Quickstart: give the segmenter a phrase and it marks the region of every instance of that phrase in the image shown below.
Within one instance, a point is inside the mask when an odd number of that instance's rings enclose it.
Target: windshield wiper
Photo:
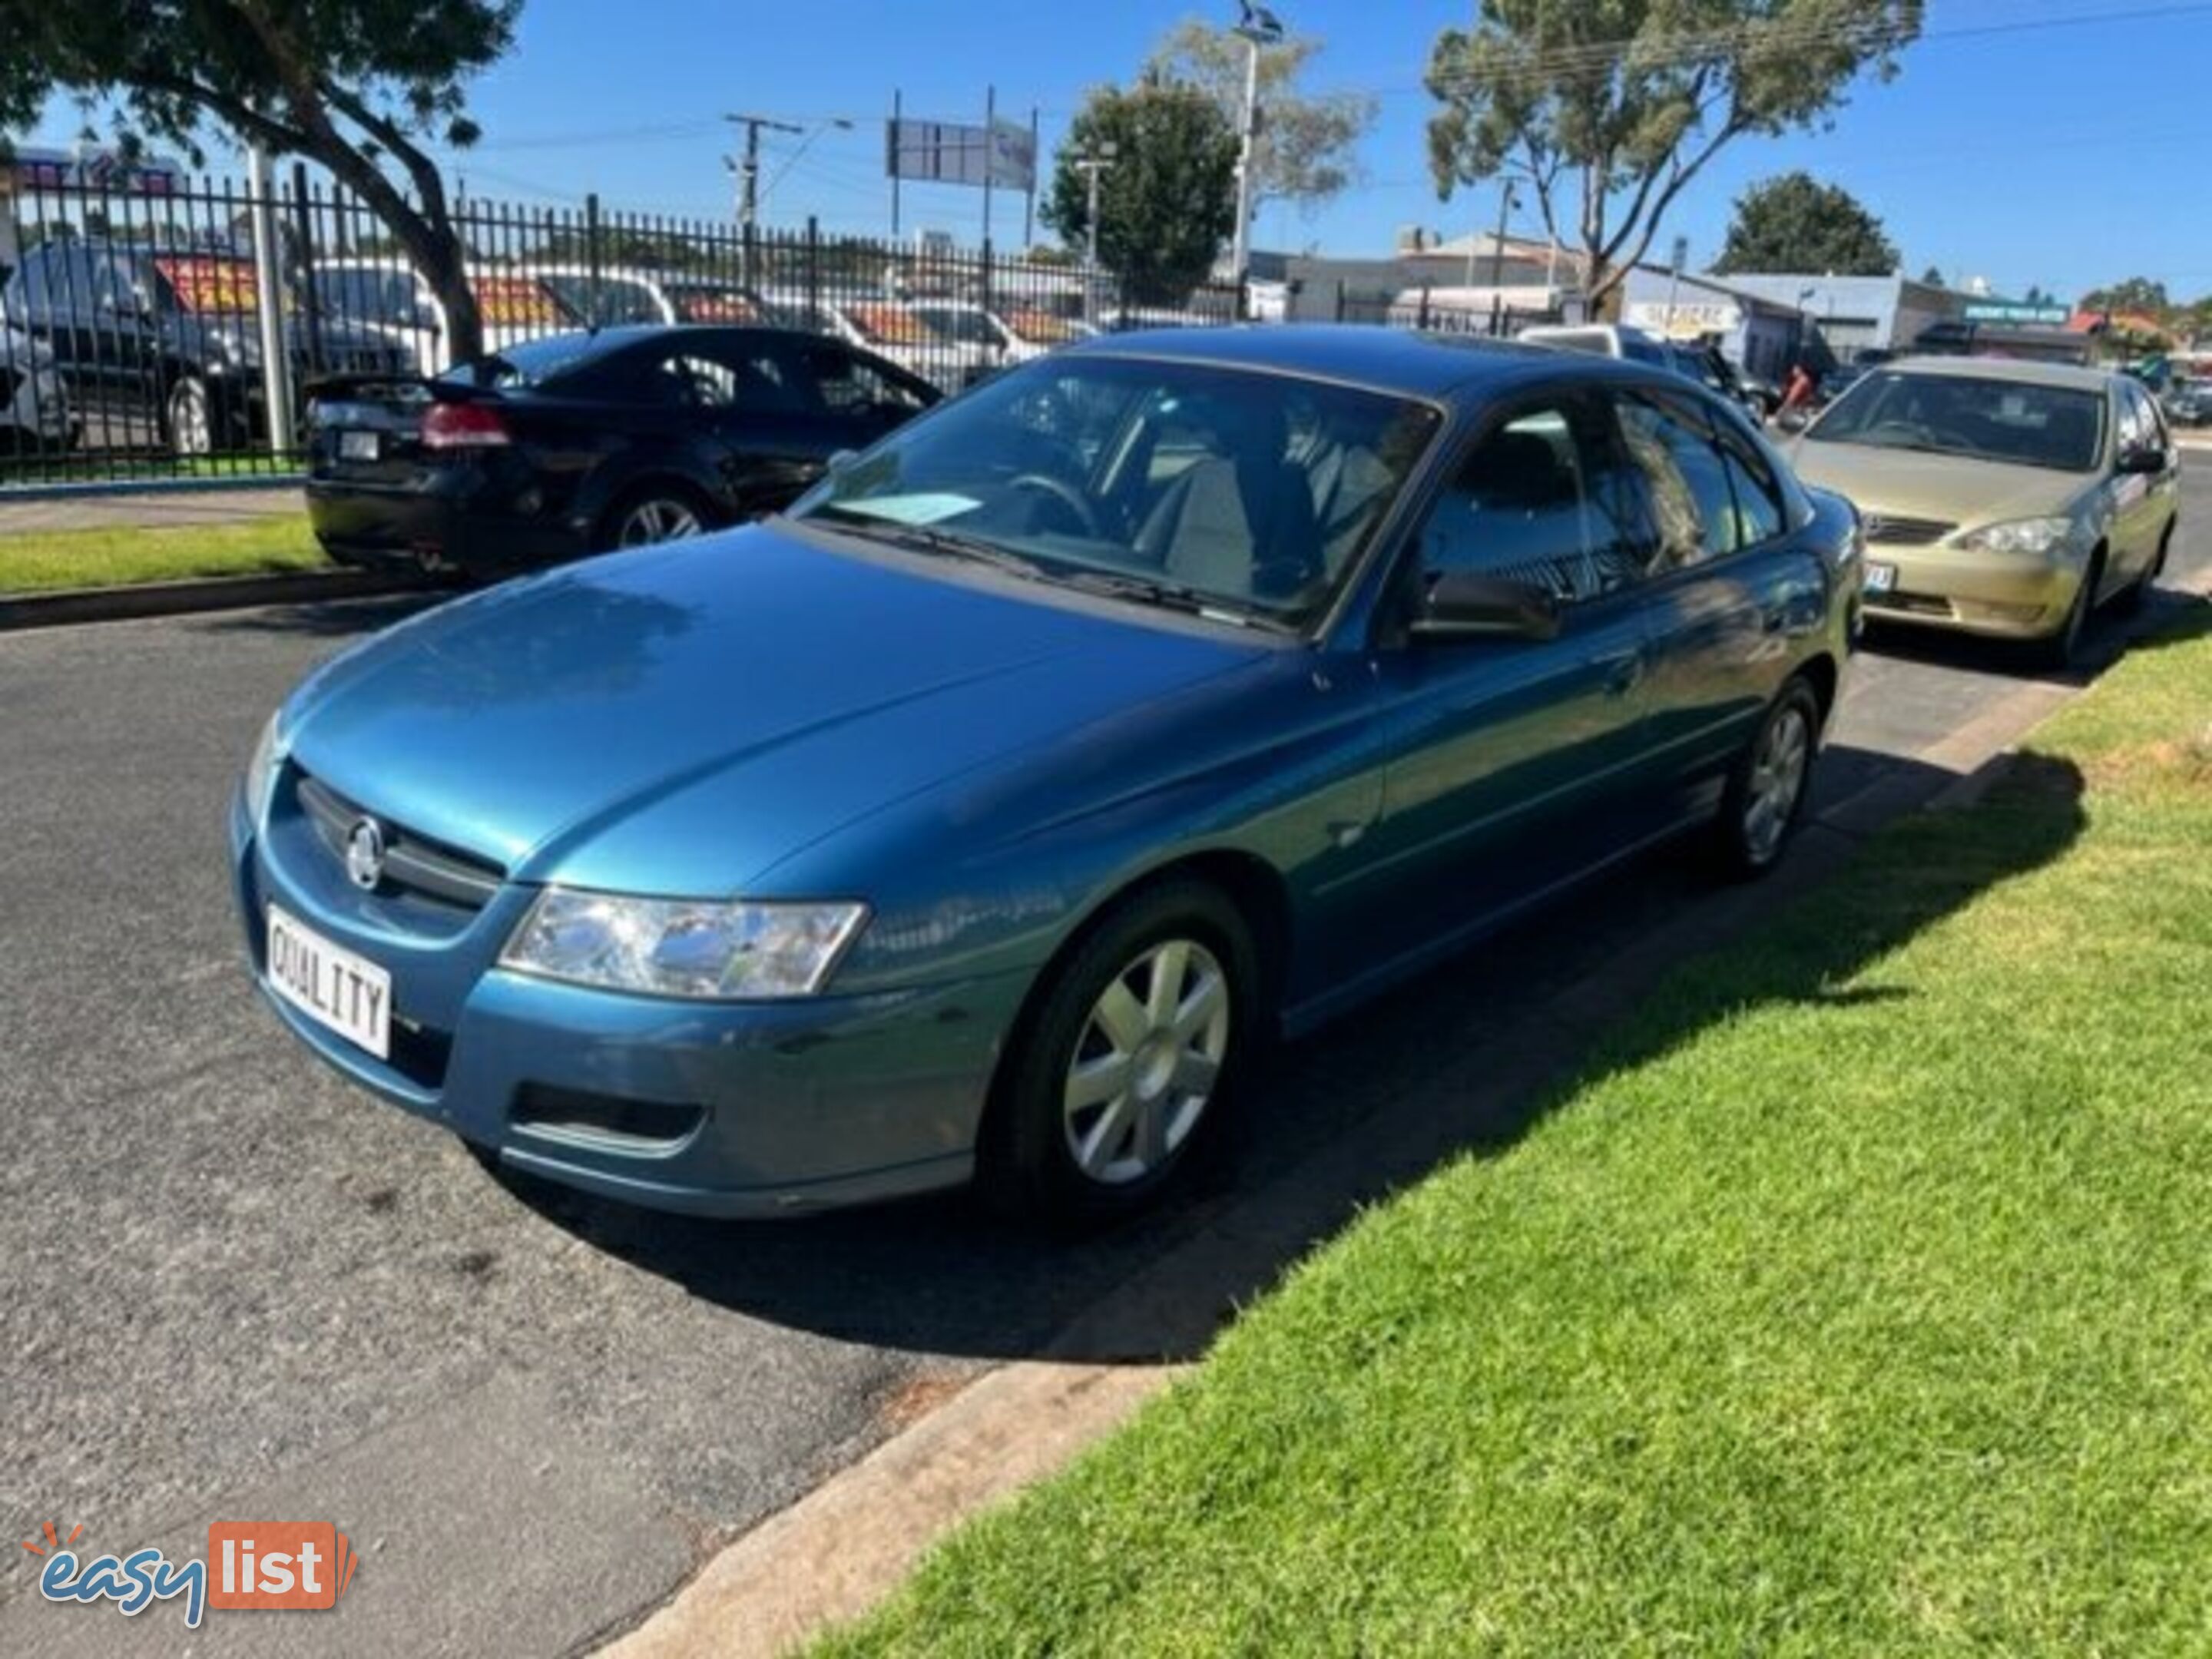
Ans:
[[[1048,580],[1048,574],[1040,562],[982,540],[933,526],[884,518],[831,501],[815,509],[815,515],[830,519],[838,526],[897,545],[911,547],[978,562],[1030,580]]]
[[[1207,617],[1238,626],[1254,626],[1284,630],[1289,626],[1273,617],[1235,607],[1217,596],[1188,586],[1156,578],[1097,570],[1081,570],[1060,578],[1070,586],[1113,597]]]

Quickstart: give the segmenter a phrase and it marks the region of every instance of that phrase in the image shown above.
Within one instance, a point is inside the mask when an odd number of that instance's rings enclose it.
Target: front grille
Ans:
[[[1876,513],[1864,515],[1865,537],[1869,544],[1895,546],[1928,546],[1942,539],[1956,529],[1956,524],[1932,520]]]
[[[342,868],[345,865],[348,837],[362,818],[374,817],[385,837],[384,872],[378,890],[408,894],[470,913],[482,909],[496,894],[505,874],[497,866],[419,836],[359,806],[303,772],[295,787],[297,801],[325,849]]]

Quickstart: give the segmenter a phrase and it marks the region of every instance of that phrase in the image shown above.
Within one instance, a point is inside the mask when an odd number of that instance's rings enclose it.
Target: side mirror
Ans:
[[[1559,607],[1550,594],[1528,583],[1467,572],[1446,573],[1431,585],[1408,631],[1415,639],[1448,641],[1493,637],[1547,641],[1557,636],[1560,624]]]
[[[1778,431],[1790,434],[1802,433],[1810,423],[1810,415],[1802,408],[1789,408],[1778,411],[1773,417],[1773,424]]]
[[[2154,445],[2145,445],[2123,451],[2118,458],[2117,471],[2119,475],[2158,475],[2166,469],[2168,459],[2166,450]]]
[[[827,457],[823,469],[825,475],[834,476],[845,471],[858,459],[859,452],[850,448],[841,448],[833,452]]]

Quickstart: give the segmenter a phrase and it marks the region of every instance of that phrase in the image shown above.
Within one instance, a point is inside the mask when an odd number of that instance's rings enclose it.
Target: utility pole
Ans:
[[[1510,212],[1516,204],[1516,193],[1514,183],[1509,179],[1503,185],[1498,225],[1492,247],[1491,285],[1492,291],[1491,333],[1495,336],[1502,332],[1503,308],[1502,285],[1504,248],[1504,240]]]
[[[764,130],[798,135],[805,131],[800,125],[757,115],[732,113],[725,115],[724,119],[746,131],[740,167],[740,194],[738,216],[741,228],[749,234],[757,223],[760,134]]]
[[[1097,276],[1098,256],[1098,226],[1100,209],[1100,174],[1117,160],[1118,146],[1105,143],[1074,159],[1073,165],[1086,175],[1086,244],[1085,290],[1085,319],[1095,324],[1097,306]]]
[[[1247,58],[1239,156],[1237,171],[1236,221],[1232,257],[1233,275],[1237,285],[1237,310],[1241,319],[1248,304],[1250,221],[1254,206],[1255,150],[1261,118],[1258,99],[1259,61],[1263,46],[1277,44],[1284,38],[1285,27],[1274,13],[1253,0],[1238,0],[1241,18],[1232,31],[1246,44]]]
[[[723,118],[745,130],[745,138],[738,167],[739,180],[738,218],[742,240],[741,250],[742,281],[748,288],[756,285],[757,264],[756,239],[759,191],[759,137],[763,129],[798,135],[805,130],[795,124],[751,114],[729,113]]]

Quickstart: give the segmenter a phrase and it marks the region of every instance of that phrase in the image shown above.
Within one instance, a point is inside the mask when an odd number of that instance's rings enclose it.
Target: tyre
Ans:
[[[671,482],[646,484],[625,493],[603,515],[593,538],[594,550],[603,551],[645,546],[701,535],[715,527],[714,515],[702,498],[686,486]]]
[[[1105,1224],[1154,1205],[1230,1145],[1239,1085],[1258,1048],[1263,1010],[1252,936],[1236,907],[1212,885],[1178,879],[1137,892],[1109,911],[1040,985],[1001,1073],[979,1146],[978,1182],[986,1202],[1000,1212],[1073,1232]]]
[[[2141,610],[2166,567],[2173,527],[2170,522],[2160,541],[2153,559],[2136,580],[2114,599],[2114,608],[2124,614],[2132,614]]]
[[[2105,555],[2100,549],[2092,558],[2066,615],[2056,633],[2031,643],[2028,654],[2033,664],[2047,670],[2063,671],[2072,667],[2079,658],[2081,644],[2095,605],[2095,594],[2102,579]]]
[[[213,454],[216,446],[216,422],[207,383],[198,376],[182,376],[173,384],[163,404],[164,428],[172,452],[181,456],[204,456]]]
[[[1800,823],[1810,793],[1821,720],[1819,700],[1805,679],[1791,678],[1771,703],[1752,740],[1732,770],[1714,830],[1713,852],[1722,873],[1732,879],[1748,879],[1765,875],[1779,863]]]

